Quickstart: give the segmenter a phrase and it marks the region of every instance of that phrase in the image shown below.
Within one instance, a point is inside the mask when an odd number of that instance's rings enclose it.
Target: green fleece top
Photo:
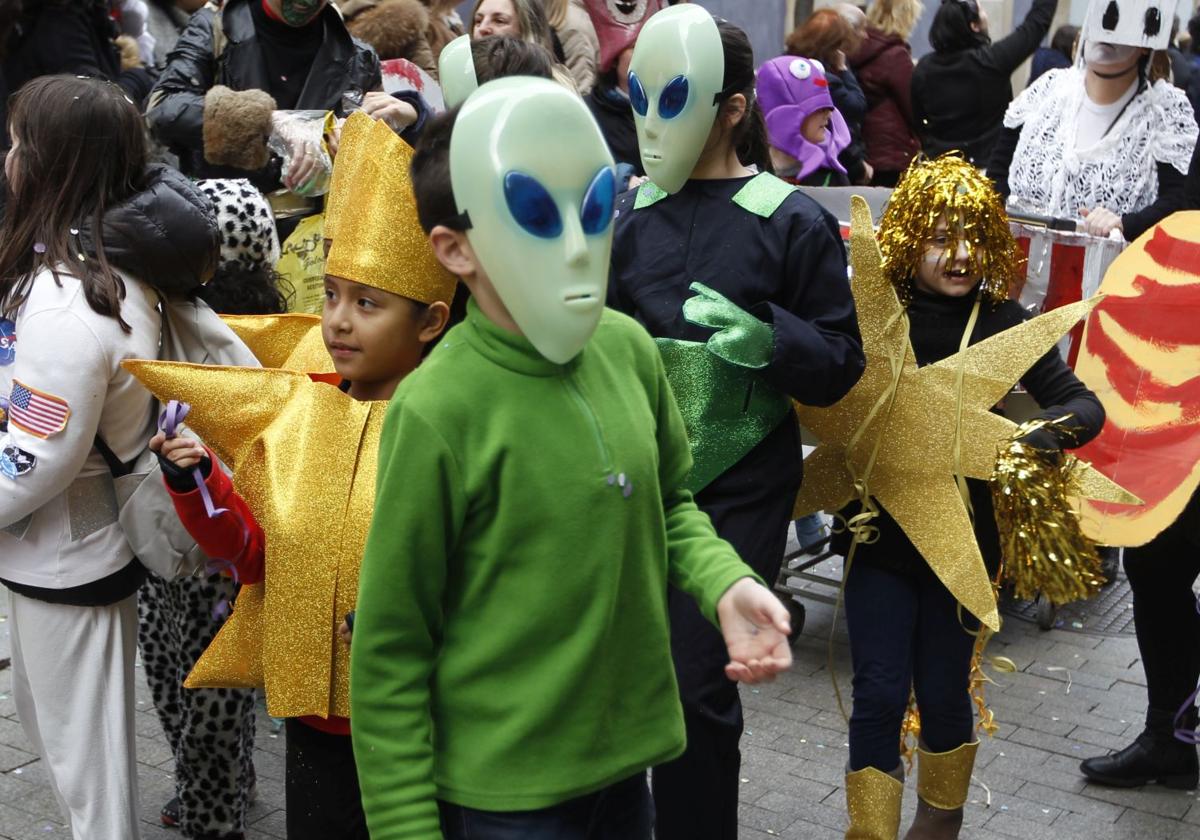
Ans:
[[[486,811],[538,810],[596,790],[681,754],[686,740],[669,646],[667,582],[693,594],[714,623],[717,600],[737,579],[753,575],[682,488],[692,463],[687,438],[655,344],[640,325],[608,309],[582,354],[564,366],[547,361],[524,338],[496,326],[472,304],[465,322],[452,329],[434,353],[400,385],[390,404],[381,439],[375,516],[363,559],[351,657],[351,735],[371,838],[440,838],[436,799]]]

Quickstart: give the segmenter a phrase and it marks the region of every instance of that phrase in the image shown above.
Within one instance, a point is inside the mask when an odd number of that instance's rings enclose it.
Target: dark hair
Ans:
[[[197,294],[217,313],[235,315],[256,315],[279,314],[287,311],[289,303],[295,293],[291,283],[269,266],[262,265],[252,270],[240,263],[234,262],[221,267],[210,281],[197,290]]]
[[[723,87],[718,96],[719,107],[736,94],[742,94],[747,100],[747,110],[741,121],[733,128],[732,143],[739,159],[743,165],[755,165],[763,172],[773,172],[770,158],[768,137],[764,117],[755,95],[756,76],[753,49],[745,31],[727,21],[718,19],[717,24],[721,39],[724,58],[724,76],[722,82]]]
[[[991,41],[986,34],[972,29],[972,24],[979,24],[981,20],[978,3],[974,0],[943,0],[932,21],[928,40],[937,53],[951,53],[985,45]]]
[[[477,80],[480,85],[496,79],[511,76],[530,76],[553,79],[553,57],[546,48],[539,44],[506,36],[495,35],[472,41],[470,46]]]
[[[1070,60],[1074,60],[1074,47],[1080,31],[1078,26],[1066,24],[1059,27],[1054,33],[1051,39],[1050,46],[1052,49],[1059,52]]]
[[[460,109],[456,107],[445,112],[426,123],[414,153],[410,169],[419,222],[427,235],[435,226],[443,225],[456,230],[463,229],[453,192],[450,170],[450,143],[455,123]]]
[[[821,62],[827,72],[832,72],[837,63],[835,54],[840,50],[845,54],[850,54],[855,51],[858,39],[853,27],[840,12],[832,8],[823,8],[813,12],[806,21],[787,36],[785,44],[787,53],[793,55],[816,59]]]
[[[148,161],[144,124],[136,107],[116,85],[96,79],[62,75],[37,78],[25,84],[10,100],[9,117],[14,143],[18,144],[13,178],[8,185],[7,206],[21,211],[6,213],[0,228],[0,311],[11,317],[27,296],[36,272],[68,265],[72,274],[81,280],[86,301],[96,313],[117,319],[127,333],[130,329],[119,314],[125,291],[124,283],[108,262],[100,236],[95,236],[94,256],[85,255],[72,231],[86,227],[99,232],[106,209],[127,199],[143,186]]]
[[[1188,20],[1187,29],[1191,38],[1191,45],[1190,49],[1193,54],[1200,52],[1200,14],[1196,14]]]

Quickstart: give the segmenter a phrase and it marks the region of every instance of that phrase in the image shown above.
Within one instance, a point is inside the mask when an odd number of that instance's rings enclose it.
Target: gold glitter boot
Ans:
[[[845,779],[848,814],[850,824],[845,836],[846,840],[895,840],[899,830],[901,805],[903,791],[903,769],[899,766],[889,774],[871,767],[848,773]]]
[[[957,840],[962,825],[963,813],[979,743],[975,740],[943,753],[932,753],[918,746],[918,809],[914,820],[904,840]]]

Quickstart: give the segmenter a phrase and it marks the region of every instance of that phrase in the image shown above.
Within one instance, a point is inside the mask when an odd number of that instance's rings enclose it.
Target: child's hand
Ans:
[[[149,441],[149,448],[163,457],[181,469],[189,469],[199,464],[206,454],[204,447],[197,441],[191,438],[181,436],[168,439],[160,432]]]
[[[717,607],[718,618],[731,661],[725,668],[726,675],[732,680],[753,683],[772,680],[776,674],[791,667],[792,659],[789,643],[790,619],[787,610],[769,590],[751,578],[743,578],[734,583],[719,600]]]

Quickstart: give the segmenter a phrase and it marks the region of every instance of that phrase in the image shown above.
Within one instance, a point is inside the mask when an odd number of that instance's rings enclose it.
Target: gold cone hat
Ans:
[[[426,304],[438,301],[448,303],[452,300],[457,280],[439,263],[419,222],[410,173],[413,150],[381,121],[373,121],[368,130],[351,138],[355,144],[365,144],[365,148],[354,150],[346,163],[340,156],[334,168],[343,167],[336,185],[345,194],[335,199],[333,208],[327,211],[327,221],[332,218],[334,234],[326,263],[326,274],[396,294]]]
[[[349,198],[347,174],[355,169],[358,159],[368,153],[370,148],[368,136],[375,121],[362,111],[354,111],[343,124],[330,182],[330,187],[325,199],[323,231],[325,239],[330,240],[334,238],[338,221],[343,216],[342,211]]]

